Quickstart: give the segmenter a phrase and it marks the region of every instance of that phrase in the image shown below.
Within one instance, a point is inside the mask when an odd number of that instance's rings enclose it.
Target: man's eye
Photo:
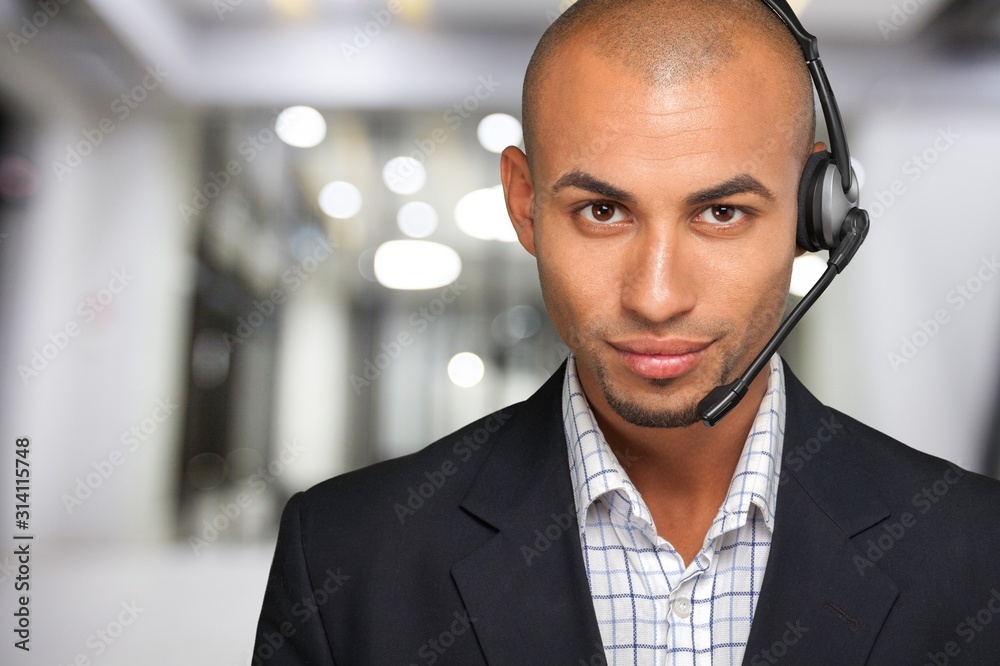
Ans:
[[[602,202],[588,205],[579,211],[580,215],[590,222],[597,224],[609,224],[624,221],[625,216],[618,206],[611,203]]]
[[[706,222],[718,224],[727,224],[739,222],[746,216],[746,213],[740,209],[729,205],[716,205],[705,210],[699,217],[705,218]]]

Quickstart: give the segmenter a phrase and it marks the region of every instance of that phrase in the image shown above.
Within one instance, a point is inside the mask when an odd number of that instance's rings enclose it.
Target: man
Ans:
[[[733,380],[760,351],[781,321],[795,254],[798,179],[814,146],[813,92],[800,48],[774,13],[759,0],[580,0],[546,31],[529,66],[524,90],[525,154],[512,146],[502,155],[501,172],[509,213],[522,245],[535,256],[549,317],[572,352],[566,364],[530,399],[476,422],[417,453],[336,478],[294,497],[286,507],[257,637],[253,663],[304,664],[984,664],[1000,661],[1000,485],[913,450],[817,402],[776,355],[736,408],[712,429],[700,422],[697,404],[712,388]]]

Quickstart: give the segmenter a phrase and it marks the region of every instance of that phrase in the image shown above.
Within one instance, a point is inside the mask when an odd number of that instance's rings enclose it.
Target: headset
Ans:
[[[870,224],[868,213],[859,207],[860,187],[852,167],[846,135],[838,106],[819,54],[817,39],[805,30],[786,0],[761,0],[782,20],[801,48],[823,111],[830,140],[830,151],[818,151],[809,158],[804,168],[799,187],[796,245],[812,252],[827,250],[831,253],[826,271],[788,316],[768,343],[746,371],[735,382],[714,388],[698,405],[699,416],[705,425],[713,426],[732,410],[746,394],[750,384],[796,325],[839,273],[847,266],[867,236]]]

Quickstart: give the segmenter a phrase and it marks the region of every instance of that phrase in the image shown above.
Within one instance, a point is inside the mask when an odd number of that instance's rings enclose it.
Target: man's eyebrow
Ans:
[[[776,198],[775,194],[758,180],[749,174],[741,174],[719,184],[694,193],[688,196],[684,202],[689,206],[694,206],[722,199],[738,194],[754,193],[769,201],[774,201]]]
[[[688,196],[684,202],[689,206],[695,206],[726,198],[738,194],[756,194],[769,201],[776,201],[776,195],[756,178],[748,174],[741,174],[721,183],[694,193]],[[606,198],[632,204],[637,198],[629,192],[579,170],[573,170],[560,178],[553,187],[554,194],[569,186],[596,193]]]
[[[578,170],[573,170],[560,178],[553,187],[553,193],[557,193],[561,190],[568,187],[572,187],[596,193],[606,198],[615,200],[630,204],[634,203],[636,199],[634,195],[628,192],[588,174]]]

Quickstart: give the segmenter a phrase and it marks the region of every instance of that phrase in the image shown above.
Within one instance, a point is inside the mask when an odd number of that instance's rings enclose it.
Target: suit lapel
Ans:
[[[499,530],[493,539],[453,566],[452,573],[467,609],[474,619],[473,628],[489,664],[589,662],[596,656],[604,656],[583,560],[568,465],[563,424],[560,416],[564,365],[525,405],[520,415],[512,420],[481,470],[462,504],[465,510]]]
[[[783,450],[783,460],[773,536],[768,562],[743,664],[770,663],[769,659],[790,655],[793,663],[834,663],[844,666],[863,664],[899,592],[891,579],[876,567],[857,565],[862,554],[849,539],[891,515],[884,503],[872,489],[875,484],[850,454],[858,446],[834,415],[811,395],[786,367],[787,414]]]

